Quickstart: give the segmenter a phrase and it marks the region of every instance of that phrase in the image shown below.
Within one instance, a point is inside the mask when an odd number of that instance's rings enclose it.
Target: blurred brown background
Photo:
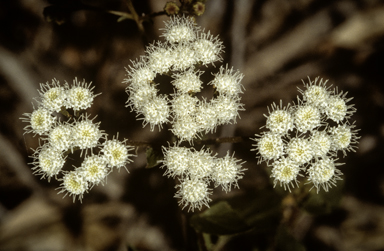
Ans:
[[[81,203],[57,194],[58,181],[41,180],[32,174],[29,157],[38,145],[38,138],[23,134],[24,125],[19,119],[23,113],[32,111],[32,99],[37,96],[38,85],[54,78],[71,83],[75,77],[93,82],[96,93],[100,93],[89,112],[101,122],[101,128],[112,136],[119,132],[120,138],[157,142],[169,136],[167,128],[150,132],[149,126],[143,128],[130,109],[124,107],[127,97],[122,82],[125,76],[124,68],[133,60],[143,54],[145,48],[135,23],[129,20],[118,22],[116,16],[100,11],[81,10],[71,11],[63,7],[53,10],[61,25],[44,20],[43,10],[51,4],[43,0],[0,1],[0,112],[1,116],[0,139],[0,250],[136,250],[195,250],[193,230],[187,226],[185,212],[181,211],[173,197],[175,181],[162,176],[164,171],[158,168],[145,169],[145,149],[140,148],[133,163],[128,165],[129,174],[124,170],[109,175],[107,185],[93,188]],[[358,111],[354,116],[361,139],[357,153],[349,153],[340,169],[344,173],[343,196],[339,206],[330,214],[315,216],[302,212],[292,234],[310,250],[384,250],[384,164],[383,160],[384,114],[384,2],[377,0],[235,0],[207,0],[205,13],[196,19],[200,26],[219,36],[225,46],[224,62],[244,73],[243,85],[247,91],[241,97],[247,111],[241,112],[237,124],[220,128],[214,136],[235,136],[252,137],[266,121],[262,113],[267,113],[267,106],[282,99],[284,105],[296,99],[297,87],[302,87],[301,79],[323,77],[340,90],[347,91]],[[235,156],[246,161],[245,177],[239,183],[241,189],[224,194],[215,188],[211,204],[221,199],[272,185],[263,165],[256,165],[255,152],[250,151],[252,142],[248,140],[234,145],[225,144],[213,148],[222,156],[230,149],[236,152]],[[260,240],[239,236],[234,238],[221,250],[252,250]],[[139,14],[161,11],[167,1],[151,0],[132,1]],[[151,42],[159,39],[159,31],[167,17],[163,15],[153,19],[153,23],[144,23],[146,39]],[[126,2],[117,0],[82,1],[99,9],[127,11]],[[78,1],[66,0],[67,5]]]

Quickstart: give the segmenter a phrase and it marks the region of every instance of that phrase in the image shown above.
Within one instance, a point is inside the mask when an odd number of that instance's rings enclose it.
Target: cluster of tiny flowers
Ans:
[[[258,153],[259,163],[264,161],[272,167],[271,176],[274,180],[274,187],[278,183],[289,190],[293,187],[298,186],[298,177],[306,174],[308,182],[319,191],[322,187],[326,192],[331,187],[336,185],[336,181],[341,179],[342,172],[336,167],[341,163],[335,163],[339,150],[345,156],[347,152],[356,150],[358,138],[354,123],[350,123],[349,120],[356,110],[353,105],[347,104],[352,98],[346,98],[347,93],[339,92],[337,88],[331,90],[326,81],[317,77],[314,81],[304,82],[304,90],[298,89],[302,96],[296,104],[283,106],[281,100],[279,106],[273,103],[271,111],[268,107],[268,115],[264,115],[267,119],[265,127],[268,130],[255,137],[255,149]]]
[[[189,205],[189,210],[194,211],[195,208],[201,209],[202,205],[209,207],[208,203],[211,199],[209,197],[213,190],[209,188],[210,182],[213,182],[215,187],[221,186],[223,191],[230,192],[232,187],[238,187],[237,181],[243,177],[243,169],[239,160],[228,154],[222,158],[218,158],[212,154],[209,150],[205,149],[198,151],[193,148],[182,147],[178,146],[172,146],[167,148],[163,147],[164,160],[162,160],[163,167],[167,167],[165,174],[169,177],[178,178],[181,183],[175,187],[179,190],[176,193],[175,197],[180,199],[179,204],[183,206],[183,209]]]
[[[240,83],[243,77],[241,73],[231,68],[221,66],[218,73],[213,74],[215,78],[206,85],[212,85],[217,93],[215,97],[209,100],[196,98],[195,94],[201,91],[204,83],[199,79],[203,73],[198,67],[206,66],[222,59],[220,55],[223,49],[222,43],[217,37],[213,37],[210,33],[206,33],[196,26],[192,18],[181,16],[173,16],[165,25],[162,36],[165,38],[165,42],[156,42],[147,47],[145,54],[136,61],[127,69],[127,77],[124,82],[130,85],[126,89],[129,96],[127,105],[139,115],[143,115],[143,126],[149,124],[153,131],[155,126],[161,128],[164,123],[171,123],[172,127],[171,131],[182,141],[191,141],[202,133],[212,132],[216,130],[217,126],[230,123],[235,123],[238,116],[238,111],[243,109],[239,95],[244,90]],[[160,84],[155,83],[155,78],[161,75],[170,76],[174,91],[171,95],[158,95]]]
[[[96,96],[93,92],[94,87],[84,81],[81,83],[75,79],[71,87],[67,82],[62,87],[58,81],[54,79],[51,84],[41,84],[40,95],[36,100],[38,104],[38,108],[31,113],[26,113],[21,119],[28,124],[24,129],[26,133],[32,133],[40,135],[40,147],[35,149],[32,158],[35,160],[32,162],[34,173],[50,180],[52,178],[62,181],[60,193],[64,193],[73,196],[73,201],[77,196],[81,201],[84,193],[94,186],[104,182],[113,167],[119,168],[131,161],[129,158],[132,154],[127,153],[134,148],[126,145],[125,141],[120,141],[116,139],[108,140],[107,135],[104,131],[100,130],[100,122],[96,123],[85,113],[80,114],[81,111],[87,109],[92,105],[93,101]],[[72,171],[65,171],[64,168],[68,154],[72,153],[77,150],[81,150],[81,156],[85,151],[83,163]],[[72,109],[74,114],[70,114],[67,109]],[[57,177],[62,174],[62,178]]]
[[[124,82],[128,84],[126,91],[129,97],[127,104],[143,121],[143,126],[149,124],[152,131],[156,125],[160,128],[166,123],[172,124],[170,130],[178,139],[177,145],[184,141],[191,143],[203,133],[215,132],[218,126],[231,123],[235,123],[240,111],[244,110],[240,95],[244,91],[241,82],[243,76],[240,72],[227,66],[221,66],[216,73],[212,73],[213,79],[205,86],[211,86],[214,94],[212,98],[199,98],[195,95],[203,90],[204,85],[201,76],[205,73],[201,69],[222,60],[223,45],[220,40],[196,25],[193,19],[185,16],[172,16],[169,21],[165,22],[165,28],[161,29],[165,42],[155,42],[146,48],[145,55],[141,57],[126,69],[127,76]],[[237,182],[243,175],[240,161],[228,155],[223,158],[216,158],[207,150],[197,151],[193,148],[189,148],[174,146],[163,149],[164,156],[163,165],[167,167],[165,174],[169,176],[180,180],[180,185],[176,186],[178,190],[175,197],[181,199],[179,203],[185,207],[189,206],[189,210],[201,209],[202,205],[208,206],[210,192],[209,183],[212,181],[216,187],[221,185],[224,191],[230,191],[232,187],[238,187]],[[174,91],[171,95],[159,94],[159,89],[163,83],[156,83],[158,79],[162,81],[169,79]],[[167,77],[158,78],[162,75]]]

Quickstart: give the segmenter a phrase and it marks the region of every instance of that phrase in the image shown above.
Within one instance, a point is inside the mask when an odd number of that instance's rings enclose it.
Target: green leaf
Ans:
[[[226,201],[221,201],[217,203],[210,208],[199,214],[196,214],[191,217],[191,224],[197,231],[202,232],[219,235],[224,235],[240,233],[252,229],[256,232],[264,232],[274,230],[280,222],[281,212],[280,208],[281,198],[272,190],[264,190],[259,192],[236,197]]]
[[[164,159],[163,158],[162,154],[159,154],[159,152],[155,150],[151,147],[147,147],[146,151],[147,163],[146,168],[152,168],[157,166],[161,164],[157,161]]]
[[[323,189],[317,193],[316,189],[312,189],[306,199],[302,202],[301,207],[308,212],[315,215],[327,214],[333,211],[339,204],[342,197],[342,194],[344,182],[343,181],[339,181],[336,187],[331,187],[327,193]]]

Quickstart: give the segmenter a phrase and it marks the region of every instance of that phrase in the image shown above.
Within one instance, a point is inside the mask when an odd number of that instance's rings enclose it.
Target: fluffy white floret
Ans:
[[[72,87],[67,91],[67,98],[66,109],[71,108],[75,111],[83,110],[88,108],[92,105],[94,98],[98,95],[94,95],[93,92],[94,87],[90,87],[91,85],[91,81],[88,85],[84,79],[82,83],[81,83],[77,81],[77,78],[74,79]]]
[[[310,131],[317,127],[321,126],[321,115],[319,109],[318,110],[315,106],[309,105],[305,105],[301,106],[300,104],[295,112],[294,116],[296,128],[301,132],[305,132]]]
[[[298,183],[297,178],[301,169],[302,169],[299,164],[298,165],[296,161],[294,161],[289,158],[284,157],[279,160],[273,162],[272,166],[273,166],[270,177],[274,178],[274,187],[280,182],[280,186],[284,186],[284,189],[288,188],[289,191],[291,191],[290,188],[291,185],[294,189],[294,185],[298,186]]]
[[[179,93],[193,93],[200,92],[200,91],[202,87],[202,82],[200,79],[200,77],[202,73],[201,71],[195,71],[192,69],[190,69],[184,72],[173,74],[174,81],[173,79],[172,83],[176,88]]]
[[[106,162],[109,167],[116,167],[118,168],[125,167],[126,164],[133,161],[132,160],[128,158],[135,155],[129,153],[129,151],[134,149],[135,148],[131,146],[127,146],[124,141],[120,141],[116,139],[111,139],[113,140],[106,140],[102,145],[101,152]]]
[[[48,177],[48,180],[53,177],[60,173],[63,167],[65,162],[65,158],[60,150],[57,149],[53,147],[48,144],[46,144],[36,150],[33,156],[35,160],[32,164],[36,167],[33,168],[38,175],[42,175],[42,178]]]
[[[193,179],[185,178],[187,179],[181,180],[181,184],[174,187],[179,189],[175,195],[175,198],[180,198],[179,205],[183,206],[182,209],[189,206],[188,211],[192,210],[193,212],[195,208],[201,209],[203,205],[209,207],[208,203],[212,200],[209,197],[209,195],[212,194],[211,189],[208,188],[208,184],[205,180],[197,179]]]
[[[173,63],[172,70],[177,71],[185,71],[190,68],[191,69],[193,69],[194,64],[198,63],[197,62],[196,53],[189,45],[179,44],[172,48],[173,58]]]
[[[161,128],[163,123],[169,122],[168,118],[170,114],[170,110],[167,99],[161,96],[158,96],[154,98],[143,107],[143,109],[142,113],[144,116],[143,121],[144,119],[144,126],[148,124],[149,122],[151,130],[152,131],[153,131],[155,126],[159,126],[159,128]]]
[[[169,177],[182,176],[188,172],[189,162],[191,161],[192,155],[190,148],[174,146],[173,147],[169,147],[167,148],[163,147],[163,151],[164,157],[163,162],[162,160],[163,165],[162,167],[166,166],[167,170],[165,171],[164,175],[167,175]]]
[[[183,43],[190,42],[196,39],[198,28],[192,18],[183,16],[179,16],[173,15],[168,21],[164,22],[165,24],[165,28],[159,30],[163,30],[163,34],[161,36],[165,37],[166,41],[173,44],[176,43]]]
[[[99,142],[99,139],[103,136],[103,132],[99,129],[99,124],[101,123],[94,123],[85,116],[80,116],[80,120],[76,121],[75,125],[73,126],[74,138],[74,146],[76,146],[83,150],[84,149],[93,148],[97,146]]]
[[[221,61],[222,59],[221,54],[223,50],[223,46],[221,41],[217,37],[213,37],[213,34],[212,36],[208,30],[208,33],[200,33],[200,35],[197,40],[193,42],[192,46],[196,52],[196,59],[204,65],[205,65],[216,62],[217,61]]]
[[[211,101],[212,103],[213,109],[215,109],[217,116],[218,124],[222,125],[220,124],[236,123],[236,119],[239,115],[238,111],[240,110],[244,110],[243,106],[244,105],[240,103],[240,98],[238,97],[232,97],[225,95],[219,95],[219,96]]]
[[[288,155],[289,158],[294,161],[300,165],[307,163],[313,158],[313,151],[312,144],[307,139],[301,138],[292,138],[288,144],[287,143],[287,147],[286,151]]]
[[[53,128],[50,132],[48,136],[48,142],[55,148],[61,151],[65,151],[71,149],[74,143],[72,125],[68,124],[63,124],[59,123],[58,125]]]
[[[178,137],[180,141],[187,141],[191,142],[197,135],[198,137],[197,132],[198,134],[200,128],[199,125],[194,118],[195,117],[189,116],[184,116],[184,117],[177,119],[173,122],[172,128],[171,130],[174,135]]]
[[[28,113],[22,114],[27,117],[21,118],[23,122],[25,122],[30,123],[24,129],[26,133],[28,133],[32,132],[32,133],[41,135],[46,134],[50,131],[52,127],[56,120],[56,119],[57,118],[52,116],[50,111],[45,108],[41,107],[39,107],[36,111],[35,109],[32,113]]]
[[[60,112],[61,108],[66,105],[67,95],[67,85],[61,87],[59,83],[56,79],[52,79],[52,84],[47,83],[45,84],[40,84],[40,90],[38,90],[41,99],[41,103],[43,107],[51,111]]]
[[[327,100],[329,97],[330,93],[326,84],[328,80],[323,81],[321,78],[319,83],[317,83],[320,77],[316,77],[314,81],[311,81],[309,77],[308,78],[309,83],[305,83],[302,79],[302,81],[306,89],[304,90],[299,90],[303,95],[303,100],[310,104],[311,104],[322,110],[327,106]]]
[[[260,157],[259,162],[264,161],[276,160],[277,159],[284,155],[284,151],[285,145],[280,135],[273,133],[269,132],[262,134],[261,137],[260,137],[253,139],[258,143],[252,146],[257,146],[255,147],[257,148],[252,150],[257,150],[260,155]]]
[[[190,96],[191,95],[186,94],[182,94],[178,95],[176,94],[173,99],[172,102],[172,111],[174,115],[174,118],[178,119],[182,119],[186,116],[190,116],[194,114],[195,114],[197,105],[199,101],[198,98]]]
[[[226,156],[222,158],[216,158],[214,167],[211,175],[212,179],[215,183],[215,187],[222,186],[222,189],[226,192],[230,192],[232,186],[239,189],[237,181],[242,178],[244,174],[243,171],[246,170],[241,167],[244,162],[240,163],[238,162],[242,161],[233,157],[234,153],[231,157],[228,152]]]
[[[101,182],[102,184],[110,170],[107,166],[107,162],[103,156],[95,155],[91,155],[87,157],[86,157],[82,163],[81,166],[78,171],[83,176],[85,180],[93,185],[97,185]]]
[[[212,172],[215,165],[215,160],[214,158],[209,151],[203,149],[199,151],[193,151],[189,163],[188,173],[191,178],[191,179],[196,178],[203,179],[201,178],[206,178],[211,175]]]
[[[244,76],[244,75],[239,72],[238,70],[234,72],[233,68],[229,69],[227,64],[226,67],[221,66],[220,68],[220,72],[216,74],[214,74],[215,77],[209,84],[214,86],[219,93],[224,95],[231,96],[235,96],[239,94],[239,93],[243,93],[242,88],[243,90],[243,87],[240,82]]]
[[[313,153],[315,157],[318,157],[327,155],[331,149],[332,144],[332,140],[330,136],[324,131],[315,131],[312,135],[310,139],[310,141],[312,144]]]
[[[336,182],[337,180],[341,180],[340,175],[342,175],[342,173],[336,167],[337,164],[335,164],[333,159],[326,157],[322,157],[324,158],[320,159],[314,163],[307,169],[308,179],[309,182],[314,184],[313,185],[317,190],[318,193],[321,187],[322,188],[326,191],[333,186],[336,186]]]
[[[294,128],[294,119],[292,115],[288,110],[289,106],[287,107],[282,107],[282,101],[280,101],[280,107],[278,106],[274,103],[272,105],[272,112],[271,112],[268,107],[269,115],[270,116],[264,115],[267,119],[266,124],[266,128],[275,133],[282,135],[286,134]]]
[[[81,201],[83,197],[83,195],[88,189],[89,185],[88,183],[82,174],[82,173],[77,170],[74,171],[68,172],[64,175],[62,179],[60,179],[64,182],[61,184],[61,191],[58,193],[65,193],[64,197],[69,194],[71,196],[73,196],[73,200],[74,202],[77,195],[80,201]]]

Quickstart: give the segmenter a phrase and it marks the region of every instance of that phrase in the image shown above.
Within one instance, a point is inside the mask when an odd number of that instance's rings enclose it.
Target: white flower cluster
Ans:
[[[83,81],[81,84],[75,79],[71,88],[66,82],[62,88],[57,80],[53,79],[52,84],[41,84],[40,96],[36,100],[40,106],[31,113],[26,113],[21,119],[29,124],[24,129],[26,133],[33,133],[41,136],[40,141],[44,143],[34,151],[33,157],[34,159],[33,166],[34,173],[50,180],[52,177],[62,181],[60,193],[64,192],[73,196],[73,201],[77,195],[81,201],[84,193],[95,185],[102,184],[114,166],[118,168],[125,166],[130,161],[129,157],[133,155],[128,153],[133,147],[125,145],[125,141],[120,141],[116,139],[107,140],[107,134],[99,129],[100,122],[96,123],[86,114],[79,115],[79,111],[89,108],[92,104],[94,99],[97,95],[93,94],[93,87]],[[64,166],[68,155],[76,150],[85,151],[85,157],[80,167],[75,167],[75,171],[64,171]],[[66,109],[72,109],[74,114],[70,114]],[[64,175],[60,180],[57,176],[60,174]],[[62,121],[63,117],[68,120]],[[93,153],[96,149],[98,153]]]
[[[215,186],[221,185],[224,191],[230,191],[232,186],[237,187],[237,180],[243,177],[240,161],[228,155],[223,158],[212,157],[208,150],[197,151],[193,148],[179,147],[181,141],[191,142],[202,134],[216,131],[217,126],[235,122],[240,110],[244,110],[240,95],[244,91],[241,82],[243,76],[240,72],[226,66],[221,66],[207,86],[212,86],[214,90],[213,98],[202,97],[200,100],[195,94],[201,91],[204,87],[201,77],[204,73],[200,68],[222,60],[221,55],[223,48],[222,42],[216,37],[198,27],[192,18],[184,16],[173,16],[166,22],[161,36],[165,38],[165,42],[155,42],[146,48],[145,55],[136,61],[127,70],[127,78],[123,81],[129,85],[126,89],[129,96],[127,105],[139,115],[143,115],[143,126],[149,124],[152,131],[156,125],[160,129],[164,123],[170,123],[172,128],[170,130],[178,139],[178,146],[163,148],[164,157],[163,166],[167,167],[166,174],[174,178],[178,177],[181,183],[175,197],[181,198],[180,204],[185,207],[189,205],[189,209],[200,208],[204,205],[208,206],[210,190],[208,186],[210,181],[214,182]],[[171,95],[159,94],[158,88],[169,78],[174,91]]]
[[[355,151],[358,138],[354,123],[348,121],[356,109],[352,105],[346,104],[353,98],[346,98],[347,93],[339,92],[337,88],[331,91],[326,81],[317,77],[314,81],[304,82],[304,90],[298,89],[303,97],[298,99],[298,104],[292,106],[289,104],[284,108],[281,101],[279,106],[273,103],[268,115],[264,115],[267,119],[265,128],[269,129],[253,139],[257,142],[254,146],[259,155],[259,162],[266,161],[272,168],[271,176],[274,180],[274,187],[278,182],[290,191],[290,186],[298,186],[298,176],[305,176],[300,172],[305,172],[308,180],[318,191],[322,188],[326,191],[331,187],[336,185],[336,181],[341,179],[342,172],[335,167],[341,164],[335,163],[338,151],[342,151],[345,157],[347,151]]]
[[[218,94],[209,101],[205,99],[201,100],[194,95],[203,89],[203,82],[199,79],[204,72],[198,70],[199,66],[212,64],[217,61],[221,61],[222,43],[217,37],[213,37],[209,32],[205,33],[198,28],[192,19],[184,16],[173,16],[165,25],[163,36],[167,42],[157,42],[146,48],[146,55],[135,62],[127,69],[127,77],[124,82],[130,85],[126,89],[129,96],[127,103],[135,112],[144,116],[143,121],[144,126],[149,123],[152,131],[156,125],[161,128],[164,123],[170,122],[172,126],[171,131],[182,141],[191,141],[201,133],[215,131],[217,126],[235,122],[238,115],[238,111],[243,110],[239,95],[242,91],[241,81],[243,77],[241,73],[230,68],[221,66],[218,73],[214,74],[214,78],[208,85],[213,85]],[[175,92],[169,96],[158,94],[160,84],[155,83],[155,78],[161,75],[170,76]]]
[[[208,203],[210,200],[209,195],[212,193],[209,187],[210,182],[212,181],[215,187],[221,186],[224,191],[227,192],[231,191],[231,187],[238,187],[237,181],[242,178],[244,169],[240,166],[244,163],[237,163],[241,161],[228,154],[223,158],[218,158],[212,155],[209,150],[203,149],[196,151],[196,149],[177,146],[167,148],[163,147],[164,160],[162,161],[163,165],[162,167],[166,167],[167,169],[165,173],[169,177],[178,177],[181,183],[175,187],[179,189],[174,197],[181,198],[178,205],[183,205],[183,209],[189,205],[189,210],[194,211],[194,208],[201,209],[202,205],[209,207]]]

